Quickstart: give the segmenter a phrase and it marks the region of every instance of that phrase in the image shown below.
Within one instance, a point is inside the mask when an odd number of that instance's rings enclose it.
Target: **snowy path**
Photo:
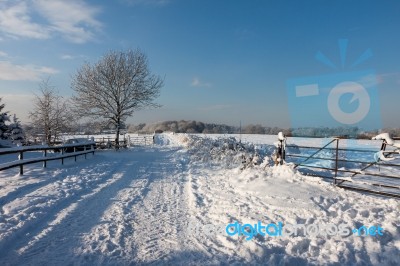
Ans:
[[[144,150],[133,152],[121,152],[110,156],[106,153],[98,153],[92,161],[87,161],[56,172],[55,176],[51,178],[52,182],[44,181],[20,187],[18,193],[14,191],[1,198],[3,204],[2,215],[1,242],[0,261],[4,264],[34,264],[38,265],[78,263],[89,264],[109,263],[128,264],[134,262],[143,262],[158,261],[164,259],[175,250],[179,250],[178,232],[186,232],[182,230],[184,219],[179,219],[185,212],[182,177],[182,164],[175,161],[176,149]],[[71,181],[82,180],[76,187]]]
[[[190,265],[249,264],[280,265],[395,265],[400,255],[400,204],[397,200],[360,194],[338,188],[319,178],[304,176],[289,166],[271,167],[266,164],[241,169],[242,154],[212,141],[178,135],[161,135],[159,146],[120,151],[97,152],[94,157],[75,163],[68,163],[62,167],[55,162],[46,169],[31,166],[22,177],[17,175],[17,170],[0,172],[0,265]],[[379,225],[385,229],[383,236],[327,235],[308,235],[275,237],[256,235],[250,241],[244,236],[228,236],[224,231],[226,225],[235,222],[253,224],[257,222],[314,225],[334,225],[345,224],[352,227]]]

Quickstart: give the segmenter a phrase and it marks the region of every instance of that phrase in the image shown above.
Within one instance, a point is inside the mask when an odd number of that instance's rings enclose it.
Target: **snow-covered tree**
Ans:
[[[25,141],[25,137],[23,129],[21,123],[14,113],[12,124],[9,125],[9,139],[15,144],[23,144]]]
[[[39,132],[44,135],[44,140],[47,144],[51,144],[53,140],[56,140],[60,133],[68,127],[68,126],[73,120],[68,103],[63,97],[58,94],[54,87],[50,85],[49,80],[45,80],[40,85],[40,94],[35,95],[34,104],[34,108],[32,112],[30,112],[30,117],[32,120],[32,125],[36,128],[37,132]]]
[[[76,93],[73,99],[78,112],[81,116],[104,119],[112,123],[116,130],[115,143],[118,150],[119,136],[121,127],[128,117],[132,116],[135,111],[149,107],[158,107],[153,101],[158,97],[160,89],[163,85],[163,80],[158,76],[151,73],[146,55],[137,49],[136,51],[118,52],[112,51],[104,56],[100,61],[93,65],[87,64],[80,68],[77,73],[73,78],[72,87]]]
[[[3,103],[1,103],[2,98],[0,98],[0,139],[8,139],[9,133],[9,128],[6,122],[11,120],[9,118],[8,112],[3,111],[5,104]]]

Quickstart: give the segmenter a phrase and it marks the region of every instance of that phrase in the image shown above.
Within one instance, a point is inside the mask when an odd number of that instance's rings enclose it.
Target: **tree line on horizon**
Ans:
[[[142,123],[135,125],[132,124],[127,126],[127,132],[130,133],[148,134],[165,132],[184,133],[222,134],[255,134],[276,135],[280,132],[282,132],[289,137],[293,136],[302,137],[332,137],[336,136],[346,138],[352,138],[369,139],[382,132],[386,132],[393,136],[400,136],[400,128],[386,128],[379,130],[374,130],[366,131],[362,130],[357,127],[314,127],[292,128],[285,128],[264,126],[259,124],[250,124],[242,127],[226,125],[227,124],[204,123],[199,121],[189,120],[173,120],[171,121],[164,121],[150,124]]]
[[[151,124],[141,123],[137,125],[130,124],[127,128],[127,132],[132,133],[159,133],[163,132],[186,133],[220,134],[241,134],[239,133],[248,134],[271,134],[269,135],[277,134],[281,131],[288,132],[287,129],[276,127],[269,127],[263,126],[259,124],[255,125],[252,124],[241,127],[215,123],[207,123],[199,121],[191,120],[171,120],[169,121],[163,121]]]

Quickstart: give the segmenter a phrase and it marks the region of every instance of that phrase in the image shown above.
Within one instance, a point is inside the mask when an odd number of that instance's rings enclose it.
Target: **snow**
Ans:
[[[77,163],[67,159],[63,167],[58,161],[50,162],[45,170],[38,165],[26,166],[24,177],[18,175],[18,168],[0,172],[0,264],[5,265],[75,265],[123,264],[215,265],[220,264],[311,265],[331,264],[335,265],[397,265],[400,257],[400,204],[397,199],[374,196],[346,190],[333,186],[329,180],[305,175],[291,164],[275,166],[269,158],[275,148],[276,136],[248,135],[198,135],[165,133],[155,135],[155,145],[118,151],[98,151],[86,160],[80,158]],[[240,224],[261,222],[265,224],[272,223],[316,225],[320,226],[345,224],[352,228],[358,228],[362,226],[381,226],[384,230],[383,236],[367,236],[305,235],[273,237],[258,235],[247,241],[243,235],[228,236],[224,231],[225,226],[236,221]],[[288,144],[320,146],[330,140],[317,140],[288,138]],[[365,141],[369,148],[379,148],[379,142]]]

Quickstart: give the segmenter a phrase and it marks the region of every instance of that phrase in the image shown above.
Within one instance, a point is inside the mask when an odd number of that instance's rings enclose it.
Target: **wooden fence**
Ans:
[[[64,159],[74,157],[76,162],[78,156],[84,155],[85,159],[88,153],[92,153],[94,156],[95,146],[95,142],[89,142],[84,144],[69,144],[61,146],[25,146],[16,148],[4,149],[0,150],[0,156],[4,155],[13,154],[18,155],[18,160],[15,160],[8,162],[0,164],[0,171],[16,167],[19,167],[20,171],[19,172],[22,176],[24,171],[23,172],[24,165],[36,163],[43,162],[43,167],[46,167],[48,161],[61,160],[61,163],[64,164]],[[43,156],[34,158],[24,159],[24,154],[27,152],[32,152],[34,151],[42,151]],[[52,151],[59,154],[55,156],[48,156],[48,151]]]
[[[127,140],[129,144],[127,145],[132,146],[150,145],[154,144],[154,136],[152,135],[139,135],[137,136],[128,136],[128,138]]]
[[[152,145],[154,140],[153,139],[153,135],[147,135],[129,136],[129,135],[119,140],[119,147],[125,148],[131,146],[141,146]],[[115,137],[114,137],[106,136],[108,137],[94,138],[94,140],[96,143],[96,147],[102,149],[108,149],[115,148]]]
[[[94,140],[96,144],[96,148],[101,149],[110,149],[115,148],[116,144],[115,139],[115,137],[112,137],[108,136],[106,137],[94,138]],[[119,147],[123,148],[127,147],[127,140],[124,138],[120,138],[119,141]]]

